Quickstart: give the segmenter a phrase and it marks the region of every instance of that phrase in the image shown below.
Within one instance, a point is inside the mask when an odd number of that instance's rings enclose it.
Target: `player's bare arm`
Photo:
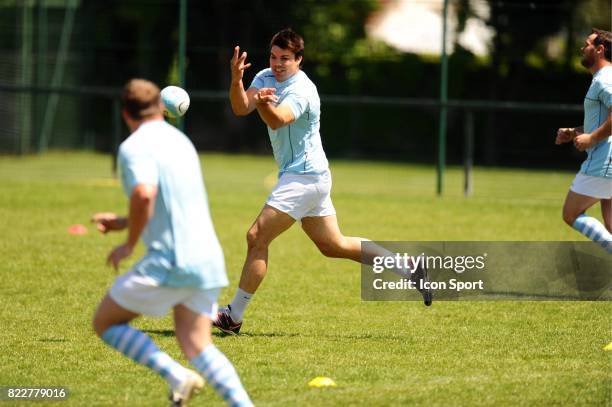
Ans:
[[[109,212],[100,212],[93,215],[91,221],[95,224],[98,231],[105,234],[111,231],[120,231],[126,229],[128,224],[127,217],[123,216],[118,216],[117,214]]]
[[[594,146],[600,142],[606,139],[611,136],[612,130],[612,110],[609,109],[608,114],[608,118],[601,126],[591,133],[586,133],[577,135],[574,139],[574,146],[580,151],[584,151],[589,148]]]
[[[152,185],[144,184],[138,184],[133,190],[130,199],[130,205],[129,214],[127,222],[128,226],[128,236],[125,243],[114,248],[109,255],[107,259],[107,264],[112,265],[115,270],[117,270],[120,262],[131,255],[139,239],[141,234],[153,213],[155,200],[157,193],[157,187]]]
[[[230,99],[232,110],[237,116],[249,115],[255,108],[254,94],[258,91],[254,88],[249,88],[246,92],[244,88],[243,79],[244,71],[250,67],[251,63],[246,63],[247,53],[245,52],[240,53],[240,46],[235,46],[233,56],[230,62],[231,72]]]
[[[278,99],[275,94],[275,88],[262,88],[255,94],[256,107],[260,116],[267,126],[274,130],[285,126],[296,120],[291,109],[286,105],[275,106],[274,104]]]

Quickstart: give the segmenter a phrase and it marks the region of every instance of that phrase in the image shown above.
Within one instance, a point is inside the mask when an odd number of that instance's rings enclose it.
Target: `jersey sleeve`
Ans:
[[[261,70],[263,71],[258,72],[252,81],[250,87],[248,88],[253,88],[260,89],[264,87],[264,81],[263,77],[266,70]]]
[[[293,92],[287,95],[281,103],[281,105],[285,105],[289,107],[293,114],[295,119],[297,119],[301,116],[308,110],[309,104],[308,98],[306,96]]]
[[[605,83],[601,83],[602,88],[598,96],[599,101],[602,103],[609,109],[612,107],[612,83],[609,84]]]
[[[120,149],[118,159],[121,176],[122,185],[125,192],[130,197],[134,187],[140,184],[144,184],[158,186],[159,174],[157,166],[155,162],[151,156],[145,153],[139,153],[128,151],[124,149]]]

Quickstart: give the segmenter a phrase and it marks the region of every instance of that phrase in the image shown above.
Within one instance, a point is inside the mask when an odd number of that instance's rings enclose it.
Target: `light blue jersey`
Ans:
[[[215,233],[210,215],[198,156],[190,140],[181,132],[163,120],[145,122],[120,145],[118,160],[123,188],[129,199],[135,186],[139,184],[155,185],[158,189],[153,216],[149,221],[142,234],[142,238],[148,250],[146,255],[134,267],[137,272],[151,277],[158,281],[160,285],[172,287],[195,287],[205,289],[221,287],[228,285],[222,249]]]
[[[612,66],[606,66],[595,73],[584,101],[584,133],[591,133],[603,124],[608,119],[608,110],[612,105]],[[609,137],[587,150],[588,156],[581,166],[580,173],[590,176],[612,178],[612,137]]]
[[[268,127],[268,131],[275,158],[279,168],[279,176],[285,173],[306,174],[311,175],[323,173],[328,170],[328,162],[322,146],[319,130],[320,122],[320,100],[316,87],[304,72],[300,71],[283,82],[278,82],[274,76],[270,68],[259,71],[252,82],[251,87],[258,89],[269,87],[276,89],[276,94],[279,98],[277,105],[286,105],[293,111],[295,122],[275,130]]]

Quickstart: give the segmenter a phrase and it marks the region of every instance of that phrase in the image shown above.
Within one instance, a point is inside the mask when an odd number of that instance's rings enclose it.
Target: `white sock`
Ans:
[[[369,253],[365,254],[365,258],[382,256],[383,257],[395,257],[396,254],[383,247],[380,246],[372,242],[371,240],[362,238],[362,241],[368,242]],[[389,270],[393,272],[403,278],[410,279],[414,270],[414,265],[411,260],[408,267],[394,267]]]
[[[253,294],[247,292],[239,288],[238,288],[234,297],[234,298],[230,304],[230,316],[234,322],[241,322],[246,308],[252,298]]]

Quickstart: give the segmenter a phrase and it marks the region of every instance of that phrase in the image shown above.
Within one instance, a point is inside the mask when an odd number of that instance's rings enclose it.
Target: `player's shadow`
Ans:
[[[387,335],[375,335],[370,333],[353,335],[349,334],[339,334],[317,335],[316,336],[321,338],[325,338],[329,340],[341,341],[346,340],[394,340],[403,341],[407,339],[401,336],[395,337],[390,337]],[[245,332],[238,335],[241,337],[250,338],[282,338],[305,337],[313,337],[316,335],[311,335],[300,332]],[[175,337],[175,331],[167,329],[165,330],[150,329],[142,331],[153,336],[168,337]],[[235,335],[225,333],[217,330],[212,330],[212,336],[218,338],[234,337]]]
[[[284,338],[297,337],[299,336],[304,337],[308,337],[309,335],[299,333],[277,332],[242,332],[238,335],[241,337],[264,338]],[[215,332],[215,336],[223,337],[230,336],[235,336],[230,334],[226,334],[222,332]]]
[[[373,340],[379,341],[378,340],[404,341],[408,338],[399,336],[395,337],[390,337],[387,335],[363,334],[309,334],[301,332],[242,332],[238,335],[241,337],[266,338],[291,338],[295,337],[310,338],[322,338],[333,341],[356,340],[362,340],[366,341]],[[213,336],[220,337],[235,336],[233,335],[220,332],[214,332]]]
[[[363,341],[369,341],[373,340],[378,341],[382,340],[387,341],[399,341],[404,342],[411,338],[408,336],[394,336],[384,335],[362,334],[329,334],[327,335],[320,335],[319,337],[325,338],[332,341],[356,340]]]
[[[291,337],[304,336],[303,334],[297,333],[283,333],[279,332],[261,333],[252,333],[246,332],[241,334],[238,336],[245,337],[267,337],[271,338],[278,337]],[[166,337],[175,337],[175,331],[171,329],[142,329],[143,332],[153,336]],[[234,335],[225,333],[214,329],[211,336],[219,338],[230,337],[236,336]]]
[[[148,329],[150,330],[143,329],[142,331],[150,335],[165,337],[174,337],[175,335],[175,330],[165,329],[160,330],[156,329]]]

